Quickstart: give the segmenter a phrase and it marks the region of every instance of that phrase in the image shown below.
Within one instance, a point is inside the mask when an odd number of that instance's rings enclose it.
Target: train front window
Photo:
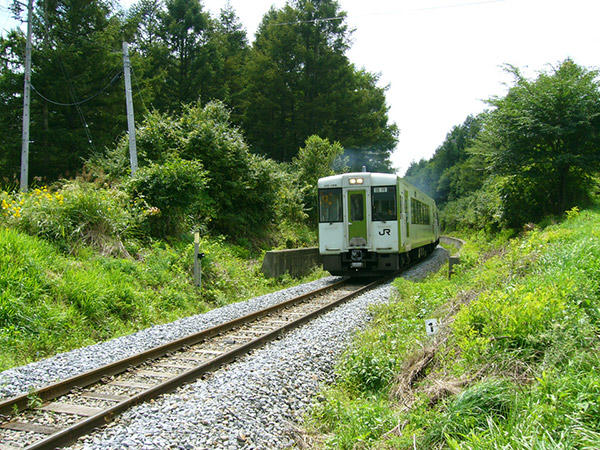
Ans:
[[[342,222],[343,218],[343,213],[342,192],[341,188],[336,188],[332,189],[319,189],[319,214],[320,222],[325,223]]]
[[[360,193],[350,194],[350,221],[364,221],[364,194]]]
[[[396,205],[397,205],[396,196],[396,186],[381,186],[372,188],[372,221],[392,221],[397,220]]]

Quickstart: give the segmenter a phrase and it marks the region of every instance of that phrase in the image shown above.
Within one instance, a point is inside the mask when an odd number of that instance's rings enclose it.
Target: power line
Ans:
[[[443,9],[457,8],[461,7],[472,6],[494,3],[504,2],[507,0],[482,0],[484,1],[469,2],[463,3],[459,3],[448,5],[436,6],[411,9],[407,11],[423,11]]]
[[[269,25],[276,26],[292,25],[296,24],[311,23],[328,22],[331,21],[342,20],[346,18],[346,16],[337,16],[339,17],[319,18],[315,19],[301,20],[290,22],[279,23],[271,24]]]
[[[55,105],[62,106],[78,106],[83,104],[95,98],[110,88],[114,83],[118,81],[123,72],[122,72],[121,68],[113,77],[108,84],[98,91],[87,98],[86,99],[71,103],[64,103],[52,100],[48,98],[38,91],[33,85],[31,86],[35,93],[43,99],[48,102]]]
[[[395,14],[414,12],[428,11],[444,9],[448,9],[481,5],[486,4],[505,2],[507,0],[481,0],[481,1],[458,3],[447,5],[443,5],[437,6],[408,9],[400,11],[391,11],[374,13],[361,15],[361,17],[370,16],[375,16]],[[346,16],[341,16],[322,18],[302,20],[288,22],[269,24],[273,26],[279,26],[300,24],[307,23],[315,23],[340,20],[349,19],[356,17],[352,15],[344,15]]]

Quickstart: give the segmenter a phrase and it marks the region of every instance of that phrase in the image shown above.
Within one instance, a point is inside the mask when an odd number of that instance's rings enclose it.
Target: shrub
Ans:
[[[447,203],[440,211],[440,224],[442,228],[448,231],[473,229],[478,230],[495,231],[499,229],[501,225],[502,215],[502,208],[501,199],[499,191],[499,180],[492,177],[485,181],[481,189],[475,191],[465,196]]]
[[[286,171],[285,167],[250,152],[241,132],[230,122],[230,113],[221,102],[212,102],[202,107],[198,104],[186,105],[179,117],[152,112],[136,130],[140,167],[168,164],[171,160],[188,160],[201,164],[203,171],[205,200],[210,199],[212,203],[204,202],[204,214],[211,217],[210,229],[213,233],[234,237],[245,235],[251,237],[263,234],[276,221],[282,221],[279,211],[289,213],[288,217],[302,216],[302,206],[292,188],[295,178]],[[122,177],[127,173],[128,163],[127,140],[123,139],[115,150],[88,163],[94,172],[104,171],[115,177]]]
[[[46,187],[36,188],[27,193],[17,193],[2,200],[2,213],[6,223],[30,234],[58,243],[64,250],[72,251],[81,245],[91,245],[105,254],[119,254],[125,251],[123,241],[135,231],[140,219],[136,211],[131,209],[128,196],[122,191],[116,188],[106,189],[78,180],[64,182],[55,192]]]
[[[194,228],[209,222],[213,209],[213,203],[206,191],[206,174],[200,162],[183,160],[178,158],[172,158],[163,163],[153,163],[138,170],[135,175],[125,185],[136,202],[145,204],[144,211],[150,230],[151,236],[162,238],[175,236],[183,232],[187,227]]]

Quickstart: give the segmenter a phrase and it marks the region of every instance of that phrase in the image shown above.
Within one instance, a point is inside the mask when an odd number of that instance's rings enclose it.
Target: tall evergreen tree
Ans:
[[[205,46],[208,41],[209,15],[202,10],[202,3],[198,0],[167,0],[166,9],[161,15],[161,36],[164,46],[170,50],[167,61],[167,77],[165,81],[163,94],[172,99],[171,104],[191,103],[198,99],[205,85],[206,73],[211,71]]]
[[[24,64],[22,50],[26,44],[22,33],[13,30],[5,37],[0,36],[0,159],[0,176],[6,178],[12,182],[18,179],[20,160],[22,111],[23,101],[21,94],[23,87],[23,78],[20,72]]]
[[[367,159],[389,169],[389,155],[396,143],[397,131],[395,125],[389,125],[384,90],[376,86],[377,77],[353,68],[345,54],[350,45],[350,32],[345,22],[345,15],[336,0],[294,0],[279,10],[273,8],[265,15],[257,33],[247,67],[248,85],[244,95],[244,111],[243,122],[248,138],[255,150],[281,161],[290,161],[309,135],[316,134],[356,149],[361,156],[368,155]]]
[[[111,4],[102,0],[41,0],[36,3],[33,21],[31,123],[31,139],[29,165],[30,176],[51,179],[74,172],[82,166],[82,161],[95,150],[100,150],[111,143],[126,128],[125,112],[122,89],[118,84],[122,70],[120,20],[112,14]],[[12,147],[16,132],[13,127],[3,132],[11,133],[7,140],[12,144],[5,159],[12,164],[5,170],[18,173],[19,168],[14,166],[15,156],[20,153],[20,147]],[[21,67],[13,67],[7,72],[3,72],[0,77],[6,82],[16,75],[20,77],[19,92],[23,85]],[[23,48],[11,47],[15,57],[22,61]],[[16,93],[5,93],[8,97],[21,96]]]
[[[232,120],[240,123],[242,94],[246,83],[245,68],[250,50],[247,35],[229,1],[225,7],[221,10],[214,37],[223,60],[222,70],[219,76],[219,83],[223,86],[224,96],[222,99],[232,110]]]

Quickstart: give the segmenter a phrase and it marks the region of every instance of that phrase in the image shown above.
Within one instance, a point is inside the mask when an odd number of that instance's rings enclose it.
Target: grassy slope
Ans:
[[[523,449],[600,448],[600,357],[598,351],[598,338],[600,330],[600,207],[579,213],[573,211],[564,223],[530,231],[522,237],[511,240],[499,236],[492,244],[473,236],[463,251],[463,263],[450,282],[443,271],[418,284],[399,279],[394,284],[399,295],[388,304],[376,310],[372,327],[359,335],[339,366],[339,383],[327,391],[315,407],[309,421],[314,439],[329,448],[388,448]],[[443,324],[438,335],[430,339],[425,333],[423,319],[437,317]]]
[[[34,361],[57,353],[129,333],[155,324],[168,322],[181,317],[205,311],[213,307],[238,301],[305,281],[289,279],[270,280],[263,277],[256,262],[252,263],[242,249],[227,244],[221,239],[202,239],[201,248],[206,255],[203,261],[203,287],[202,296],[192,282],[193,244],[181,244],[174,248],[165,244],[146,249],[138,249],[136,259],[104,256],[88,247],[79,247],[72,255],[45,240],[0,225],[0,370]],[[316,272],[312,278],[321,276]]]

